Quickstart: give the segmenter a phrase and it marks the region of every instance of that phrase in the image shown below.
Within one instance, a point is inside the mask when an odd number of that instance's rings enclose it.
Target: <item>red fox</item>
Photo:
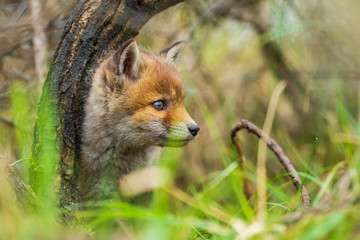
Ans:
[[[85,104],[85,111],[81,144],[81,151],[79,175],[79,189],[83,200],[92,200],[108,198],[115,192],[120,178],[134,169],[147,165],[155,151],[164,146],[173,146],[178,147],[183,146],[195,137],[200,129],[185,109],[183,100],[185,93],[184,85],[179,73],[175,70],[174,63],[184,43],[179,42],[162,51],[158,55],[140,52],[135,40],[129,40],[118,50],[103,61],[95,72],[89,94]]]

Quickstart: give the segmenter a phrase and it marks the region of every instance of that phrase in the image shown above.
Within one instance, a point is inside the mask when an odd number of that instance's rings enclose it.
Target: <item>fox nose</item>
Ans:
[[[195,137],[198,133],[200,129],[199,126],[196,125],[196,124],[192,124],[188,126],[188,128],[192,136]]]

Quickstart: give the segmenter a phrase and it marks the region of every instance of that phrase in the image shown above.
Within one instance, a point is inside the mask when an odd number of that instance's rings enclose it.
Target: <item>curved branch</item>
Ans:
[[[294,185],[298,191],[301,185],[301,180],[295,169],[291,163],[290,159],[286,156],[283,150],[276,142],[260,129],[255,125],[247,120],[243,119],[231,128],[231,138],[233,142],[236,147],[238,152],[242,152],[241,151],[240,145],[236,136],[237,132],[243,129],[245,129],[250,133],[254,134],[265,142],[269,148],[273,151],[291,178]],[[309,205],[310,201],[309,195],[305,187],[302,185],[301,192],[302,204],[305,206]]]

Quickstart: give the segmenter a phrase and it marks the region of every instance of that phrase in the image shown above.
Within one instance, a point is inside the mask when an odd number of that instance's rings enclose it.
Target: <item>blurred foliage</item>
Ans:
[[[103,207],[79,213],[76,219],[86,219],[66,228],[56,222],[56,176],[52,160],[56,154],[52,140],[42,156],[39,177],[41,181],[35,206],[31,207],[16,201],[15,192],[5,172],[7,165],[24,158],[14,166],[24,182],[28,183],[34,125],[40,88],[37,83],[32,42],[31,18],[27,1],[13,1],[1,0],[0,5],[0,180],[0,239],[23,239],[56,238],[83,239],[88,235],[102,239],[238,239],[250,237],[256,239],[354,239],[359,236],[360,152],[359,143],[360,99],[359,62],[360,30],[355,27],[359,21],[360,2],[346,0],[342,1],[221,0],[187,1],[158,14],[145,25],[136,40],[145,48],[158,51],[179,40],[186,40],[186,46],[178,63],[178,67],[188,88],[186,106],[201,128],[198,138],[183,149],[167,149],[158,165],[167,171],[171,179],[167,185],[148,193],[97,204]],[[302,177],[313,201],[311,208],[306,210],[299,208],[299,198],[275,156],[269,150],[267,157],[267,217],[264,225],[256,219],[256,166],[258,139],[244,133],[239,134],[247,162],[241,163],[230,140],[230,128],[243,117],[262,127],[269,107],[270,98],[277,83],[286,80],[287,86],[278,104],[271,135],[283,148]],[[42,13],[47,36],[49,61],[55,50],[64,25],[74,6],[74,1],[42,1]],[[248,180],[254,195],[248,202],[242,188],[244,178]],[[319,139],[309,168],[307,168],[316,136]],[[51,130],[45,126],[45,136],[53,140]],[[44,125],[52,127],[52,123],[44,121]]]

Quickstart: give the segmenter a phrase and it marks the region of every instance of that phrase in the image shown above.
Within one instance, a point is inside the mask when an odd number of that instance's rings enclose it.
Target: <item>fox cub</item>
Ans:
[[[135,40],[128,40],[119,50],[103,61],[94,74],[91,88],[85,106],[79,176],[79,187],[83,200],[91,200],[109,198],[117,189],[119,180],[122,176],[137,168],[148,165],[154,153],[164,146],[171,146],[180,147],[186,144],[198,134],[199,128],[184,107],[184,97],[185,91],[183,82],[179,74],[174,67],[174,63],[184,43],[179,42],[162,51],[158,55],[140,52]]]

